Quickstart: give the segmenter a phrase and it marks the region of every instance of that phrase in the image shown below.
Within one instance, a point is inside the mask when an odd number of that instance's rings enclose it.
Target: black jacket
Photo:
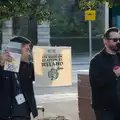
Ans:
[[[3,117],[7,117],[11,116],[12,108],[13,91],[12,88],[12,80],[15,79],[14,74],[13,72],[6,71],[5,72],[1,66],[0,69],[0,116]],[[36,102],[35,100],[33,87],[33,83],[32,83],[34,79],[34,71],[33,64],[31,63],[27,63],[21,62],[20,67],[19,74],[20,80],[19,78],[20,82],[21,88],[24,93],[25,96],[29,104],[30,109],[33,115],[33,117],[36,117],[38,114],[36,106]]]
[[[94,56],[90,63],[89,74],[90,83],[92,91],[92,105],[94,109],[114,109],[119,108],[119,103],[117,95],[117,90],[116,88],[118,84],[118,82],[120,82],[117,77],[113,71],[113,69],[115,65],[113,59],[113,55],[108,54],[105,50],[104,48],[103,50],[99,52],[99,53]],[[117,54],[119,60],[120,62],[120,54]],[[119,86],[120,88],[120,85]]]

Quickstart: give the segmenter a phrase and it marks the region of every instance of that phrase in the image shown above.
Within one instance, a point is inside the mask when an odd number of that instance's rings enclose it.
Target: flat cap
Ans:
[[[17,42],[23,44],[31,44],[31,41],[28,39],[24,37],[20,36],[16,36],[11,39],[9,40],[12,42]]]

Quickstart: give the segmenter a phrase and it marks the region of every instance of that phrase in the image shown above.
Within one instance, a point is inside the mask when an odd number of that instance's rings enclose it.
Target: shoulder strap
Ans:
[[[15,94],[19,94],[21,91],[20,83],[18,74],[16,73],[14,73],[14,80],[13,78],[14,82],[13,80],[14,86]]]

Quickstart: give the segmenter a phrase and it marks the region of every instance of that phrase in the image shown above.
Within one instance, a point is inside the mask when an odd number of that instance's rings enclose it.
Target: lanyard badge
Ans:
[[[25,98],[23,94],[21,93],[20,88],[20,82],[19,82],[17,74],[15,72],[15,77],[17,86],[19,90],[19,92],[15,97],[16,100],[18,105],[20,105],[24,103],[25,103]]]

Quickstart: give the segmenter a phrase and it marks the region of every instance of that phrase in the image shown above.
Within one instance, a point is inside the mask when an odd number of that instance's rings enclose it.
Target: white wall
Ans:
[[[43,46],[49,46],[50,44],[50,25],[47,23],[43,23],[45,24],[38,25],[37,32],[38,30],[38,45]]]
[[[7,44],[12,37],[12,19],[9,20],[4,22],[3,28],[2,30],[3,34],[2,32],[3,35],[2,37],[3,39],[2,44]]]
[[[49,46],[50,44],[50,25],[48,23],[44,23],[40,25],[39,24],[37,28],[38,34],[38,45],[43,46]],[[3,31],[3,43],[1,44],[7,44],[12,37],[12,19],[9,20],[4,22]]]

